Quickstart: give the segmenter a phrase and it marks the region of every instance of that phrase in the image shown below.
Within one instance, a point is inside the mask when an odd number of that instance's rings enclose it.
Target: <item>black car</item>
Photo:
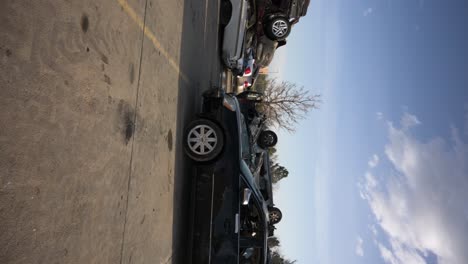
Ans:
[[[257,16],[257,21],[260,22],[263,27],[264,33],[272,40],[285,40],[291,31],[291,26],[299,21],[299,19],[307,14],[307,10],[311,0],[256,0]]]
[[[240,105],[241,111],[247,121],[248,127],[248,131],[251,135],[252,144],[257,144],[261,147],[266,149],[274,146],[278,143],[278,138],[276,133],[268,129],[267,128],[267,119],[265,115],[261,113],[257,110],[257,104],[261,103],[263,94],[255,91],[245,91],[237,95],[237,98]]]
[[[270,224],[274,225],[280,222],[282,218],[282,213],[280,209],[276,207],[273,201],[273,190],[272,186],[273,184],[271,170],[271,160],[270,162],[268,151],[262,151],[259,156],[262,158],[259,158],[260,162],[258,172],[253,175],[255,179],[258,187],[266,203],[268,208]]]
[[[266,204],[243,157],[249,155],[250,143],[245,120],[242,114],[236,97],[225,93],[219,89],[213,89],[204,94],[203,111],[186,127],[183,139],[185,150],[188,156],[196,162],[194,169],[195,185],[192,202],[193,214],[191,250],[190,255],[193,263],[221,263],[225,264],[234,263],[265,263],[267,254],[268,218],[268,212]]]

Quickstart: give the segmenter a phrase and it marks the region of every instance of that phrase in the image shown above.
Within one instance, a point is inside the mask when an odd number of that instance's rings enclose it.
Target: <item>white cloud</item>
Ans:
[[[412,114],[405,113],[401,119],[401,125],[404,130],[421,124],[421,123],[415,115],[410,115]]]
[[[379,158],[377,154],[374,154],[368,162],[368,166],[371,168],[373,168],[377,166],[379,162]]]
[[[395,264],[425,264],[425,260],[420,256],[416,250],[412,249],[404,248],[401,244],[394,240],[391,243],[391,250],[380,243],[377,244],[382,257],[386,263]]]
[[[378,120],[382,120],[384,116],[382,112],[376,112],[377,121]]]
[[[363,15],[366,16],[367,16],[373,13],[374,9],[371,7],[368,8],[363,11]]]
[[[364,256],[363,244],[363,240],[362,238],[358,236],[356,241],[356,245],[355,250],[356,255],[361,256],[361,257]]]
[[[415,115],[404,114],[401,121],[401,128],[394,127],[392,123],[388,124],[389,142],[385,148],[386,156],[392,165],[394,170],[385,173],[387,181],[366,172],[363,184],[359,184],[362,197],[367,200],[378,224],[388,238],[390,246],[378,245],[382,258],[390,264],[426,263],[422,255],[427,255],[430,251],[436,255],[440,264],[447,264],[468,263],[468,252],[466,248],[468,241],[468,207],[466,203],[468,199],[468,146],[460,136],[457,128],[451,127],[452,135],[449,142],[442,138],[436,137],[424,142],[414,137],[410,132],[411,128],[422,124]]]

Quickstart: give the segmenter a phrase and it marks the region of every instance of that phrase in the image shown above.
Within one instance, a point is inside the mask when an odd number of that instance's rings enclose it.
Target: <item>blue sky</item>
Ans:
[[[280,133],[279,154],[280,162],[290,170],[290,177],[280,182],[275,195],[275,202],[282,209],[284,217],[277,230],[285,256],[303,263],[468,263],[468,256],[463,247],[468,243],[468,206],[463,203],[468,198],[468,139],[468,18],[468,3],[463,1],[395,0],[319,0],[311,2],[307,15],[293,29],[286,46],[279,49],[270,70],[279,72],[276,77],[303,85],[312,92],[322,94],[324,103],[320,110],[315,110],[299,125],[295,134]]]

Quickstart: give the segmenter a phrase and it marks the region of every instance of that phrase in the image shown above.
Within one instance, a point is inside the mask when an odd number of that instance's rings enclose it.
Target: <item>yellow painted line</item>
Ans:
[[[156,49],[159,50],[162,55],[166,58],[170,65],[183,80],[188,83],[189,81],[188,77],[181,71],[178,65],[165,49],[163,47],[154,34],[150,30],[149,28],[145,26],[143,20],[133,9],[128,3],[127,0],[117,0],[120,5],[124,10],[138,26],[143,31],[145,36],[151,41]]]

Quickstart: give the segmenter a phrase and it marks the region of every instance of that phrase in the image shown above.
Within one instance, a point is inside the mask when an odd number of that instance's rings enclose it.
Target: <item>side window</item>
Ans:
[[[242,158],[245,159],[250,159],[250,138],[246,123],[245,119],[243,115],[241,115],[241,134],[242,154]]]

